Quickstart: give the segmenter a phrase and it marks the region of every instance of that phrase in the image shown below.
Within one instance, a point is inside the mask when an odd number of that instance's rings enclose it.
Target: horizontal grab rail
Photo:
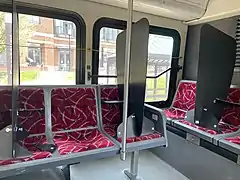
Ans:
[[[240,107],[240,104],[238,103],[231,102],[229,101],[223,100],[219,98],[216,98],[214,101],[214,103],[220,103],[227,106],[236,107]]]
[[[177,71],[181,70],[182,68],[182,66],[178,66],[177,68],[173,67],[169,68],[166,70],[155,76],[146,76],[146,78],[150,79],[154,79],[158,78],[169,71],[173,69],[177,69]],[[102,78],[117,78],[117,75],[91,75],[89,72],[88,77],[89,79],[93,77]]]

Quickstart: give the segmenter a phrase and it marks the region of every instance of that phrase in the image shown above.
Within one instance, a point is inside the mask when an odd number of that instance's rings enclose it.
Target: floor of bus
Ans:
[[[128,156],[126,161],[121,161],[118,155],[113,157],[97,160],[85,162],[75,165],[71,166],[70,170],[71,176],[71,180],[122,180],[126,179],[125,175],[123,174],[123,170],[130,167],[130,156]],[[142,179],[147,180],[156,180],[160,179],[169,180],[189,180],[175,169],[160,159],[155,155],[149,151],[141,151],[140,153],[139,170],[139,174]],[[32,180],[30,179],[39,180],[62,180],[62,178],[57,177],[54,173],[47,171],[43,172],[35,173],[32,174],[15,176],[16,177],[4,178],[7,180]]]

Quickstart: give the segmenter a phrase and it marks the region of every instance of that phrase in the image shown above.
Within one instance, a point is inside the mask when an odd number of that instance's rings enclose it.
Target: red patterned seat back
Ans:
[[[106,104],[102,103],[102,116],[103,124],[120,124],[122,120],[121,121],[120,110],[120,105],[118,104]],[[102,87],[101,90],[101,100],[110,101],[119,100],[118,88],[116,87]]]
[[[18,121],[22,127],[26,130],[31,134],[45,133],[45,126],[44,111],[36,111],[33,109],[38,109],[42,108],[44,109],[44,100],[43,90],[39,88],[24,88],[19,90],[19,99],[18,108],[25,110],[23,111],[19,111]],[[6,90],[0,90],[0,97],[1,101],[0,106],[0,129],[12,124],[11,115],[11,111],[8,111],[13,108],[11,104],[12,100],[12,91],[10,90],[4,89]],[[27,111],[30,110],[32,111]]]
[[[44,93],[43,89],[39,88],[21,88],[19,91],[19,103],[18,108],[26,110],[22,112],[20,110],[18,120],[20,124],[26,130],[31,134],[35,134],[44,133],[45,131],[45,120],[44,107],[45,109],[44,100]]]
[[[12,124],[11,117],[10,118],[10,113],[9,109],[13,108],[12,107],[12,94],[11,90],[7,89],[0,89],[0,130],[6,127],[7,126]]]
[[[176,94],[173,104],[173,107],[186,111],[187,111],[191,110],[195,108],[196,92],[196,82],[192,81],[193,82],[188,81],[190,82],[185,81],[181,81],[179,84]]]
[[[53,131],[65,130],[74,129],[92,126],[97,126],[96,105],[96,96],[94,88],[82,88],[78,87],[76,88],[56,88],[52,90],[52,116],[53,114],[52,121]]]
[[[226,123],[230,124],[234,126],[240,126],[240,108],[238,107],[227,107],[226,109],[225,107],[222,117],[222,121]],[[230,88],[229,91],[227,98],[227,101],[234,103],[240,103],[240,88]]]

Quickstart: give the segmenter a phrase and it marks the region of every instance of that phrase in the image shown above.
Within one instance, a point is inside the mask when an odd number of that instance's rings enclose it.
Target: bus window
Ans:
[[[169,36],[164,36],[156,34],[149,34],[148,56],[148,60],[147,75],[150,76],[157,76],[157,75],[171,67],[172,54],[173,48],[173,38]],[[116,68],[116,40],[117,36],[122,30],[114,28],[106,27],[102,27],[100,30],[99,56],[98,75],[117,75]],[[146,99],[145,97],[146,102],[158,101],[167,100],[168,96],[168,92],[170,77],[170,72],[169,72],[156,79],[147,79],[146,88]],[[117,84],[117,78],[98,78],[98,84]]]
[[[20,12],[28,13],[25,8],[23,11],[20,6],[18,10],[19,36],[19,52],[20,62],[19,66],[20,72],[19,71],[20,83],[22,85],[66,85],[84,83],[84,73],[85,69],[83,52],[80,49],[85,47],[84,38],[85,29],[83,20],[79,17],[72,17],[73,15],[67,15],[63,17],[69,20],[60,19],[51,17],[62,17],[63,14],[55,14],[51,11],[46,11],[46,17],[36,15],[22,14]],[[11,13],[5,12],[0,12],[0,85],[8,85],[12,84],[12,37],[12,18]],[[32,13],[31,9],[29,9],[29,13]],[[75,60],[77,59],[83,62],[79,62]],[[77,51],[77,46],[79,51]]]
[[[76,27],[73,22],[57,19],[23,14],[19,14],[19,19],[20,59],[20,85],[32,85],[30,84],[38,85],[47,84],[51,85],[58,84],[76,84],[76,74],[75,76],[76,68]]]
[[[11,13],[4,12],[0,12],[0,85],[8,85],[12,84],[11,66],[12,52],[12,18]]]
[[[157,75],[171,67],[172,54],[173,48],[173,38],[168,36],[164,36],[155,34],[150,34],[149,36],[148,55],[148,59],[147,76],[157,76]],[[146,84],[146,96],[145,100],[146,102],[159,101],[167,100],[168,96],[168,92],[170,77],[170,72],[167,72],[158,78],[154,79],[147,79]]]
[[[117,36],[122,30],[117,29],[113,28],[103,27],[100,31],[100,37],[99,56],[99,63],[98,74],[101,75],[117,75],[116,68],[116,42]],[[117,83],[116,78],[99,78],[98,81],[99,84],[115,84]]]

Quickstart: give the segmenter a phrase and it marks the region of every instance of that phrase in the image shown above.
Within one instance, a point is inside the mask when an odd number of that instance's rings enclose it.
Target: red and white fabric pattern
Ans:
[[[227,107],[226,109],[225,107],[222,117],[222,121],[235,126],[240,126],[240,107]],[[239,103],[240,105],[240,88],[230,88],[227,98],[227,101],[234,103]]]
[[[5,89],[0,89],[0,130],[13,123],[11,121],[10,113],[9,109],[13,108],[12,107],[11,102],[12,104],[12,95],[11,90]]]
[[[219,125],[219,129],[221,130],[221,134],[231,133],[236,132],[239,128],[225,123],[221,121],[220,121],[218,125]],[[192,127],[202,131],[206,132],[210,134],[215,135],[219,134],[219,133],[213,130],[208,129],[194,124],[188,121],[184,120],[180,120],[178,121],[184,124]]]
[[[66,154],[81,152],[96,149],[110,147],[115,145],[107,138],[102,134],[101,134],[99,130],[95,129],[91,130],[86,130],[78,131],[74,133],[64,133],[58,134],[54,137],[54,141],[57,146],[58,146],[58,150],[61,155],[68,155]]]
[[[225,140],[233,143],[236,144],[240,145],[240,136],[233,136],[235,137],[230,137],[225,139]]]
[[[21,112],[20,110],[19,114],[19,118],[18,120],[21,126],[27,131],[31,134],[37,134],[44,133],[45,131],[45,117],[44,110],[40,111],[39,109],[43,109],[45,108],[44,103],[44,94],[43,89],[37,88],[28,88],[26,89],[20,89],[19,94],[19,108],[25,109],[26,111]]]
[[[193,110],[195,108],[196,92],[196,82],[193,82],[181,81],[179,84],[172,107],[164,110],[165,114],[166,114],[167,118],[174,119],[184,119],[187,111]]]
[[[73,130],[72,132],[64,133],[59,133],[54,136],[54,141],[58,148],[60,155],[64,155],[96,149],[110,147],[115,145],[97,129],[96,101],[96,96],[94,88],[57,88],[52,90],[52,119],[53,131],[69,130]],[[96,127],[95,129],[82,130],[78,130],[74,131],[74,129],[85,128],[87,127]]]
[[[105,132],[109,134],[111,136],[115,138],[120,142],[121,142],[121,138],[117,138],[117,130],[118,127],[121,123],[122,122],[120,112],[120,105],[118,104],[108,104],[102,103],[102,116],[104,128]],[[118,89],[117,87],[102,87],[101,90],[101,100],[106,101],[115,101],[119,100],[119,96]],[[140,141],[149,140],[162,137],[161,136],[161,135],[157,133],[153,133],[155,134],[149,134],[138,137],[128,137],[127,139],[127,143],[131,143]]]
[[[57,88],[52,90],[52,107],[53,123],[52,121],[53,127],[53,131],[65,130],[81,128],[92,126],[97,126],[96,105],[96,96],[94,90],[94,88]]]
[[[35,160],[37,160],[51,157],[51,153],[47,152],[34,152],[32,156],[21,158],[12,159],[4,160],[0,160],[0,166],[14,164],[24,162]]]
[[[122,120],[121,121],[120,110],[120,105],[118,104],[110,104],[102,103],[102,114],[103,124],[120,124]],[[102,88],[101,91],[101,100],[106,101],[117,100],[115,101],[119,100],[118,88],[116,87],[109,88],[109,87],[107,88]]]
[[[18,122],[28,133],[32,134],[45,133],[45,125],[44,110],[42,113],[38,110],[35,111],[34,109],[44,108],[44,99],[43,90],[39,88],[27,88],[19,90],[19,103],[18,105],[20,109],[24,109],[26,111],[19,111]],[[14,159],[4,160],[0,160],[0,165],[5,165],[18,163],[23,162],[51,157],[51,153],[47,152],[40,152],[35,146],[38,145],[47,143],[45,136],[39,136],[35,137],[28,137],[18,143],[29,151],[33,153],[33,155],[28,157]],[[7,127],[6,126],[11,124],[11,117],[10,112],[12,99],[11,90],[0,90],[0,96],[1,102],[0,106],[1,111],[0,115],[1,117],[1,121],[5,125],[1,128]],[[5,122],[10,121],[7,123]]]

